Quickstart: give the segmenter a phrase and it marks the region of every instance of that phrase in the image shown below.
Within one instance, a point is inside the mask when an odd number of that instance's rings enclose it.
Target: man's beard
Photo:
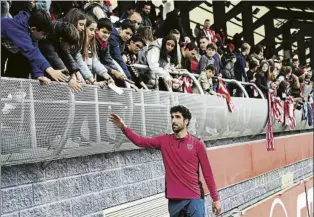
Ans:
[[[179,125],[177,125],[173,124],[172,127],[172,129],[174,133],[178,133],[183,130],[183,126]]]

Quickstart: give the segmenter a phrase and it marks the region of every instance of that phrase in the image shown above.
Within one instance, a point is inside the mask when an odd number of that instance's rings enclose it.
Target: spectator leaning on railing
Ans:
[[[113,79],[111,77],[108,73],[108,71],[100,61],[97,55],[95,37],[95,32],[97,27],[97,23],[92,17],[88,16],[86,16],[86,27],[84,37],[85,38],[84,43],[81,50],[76,56],[76,60],[79,65],[81,72],[86,80],[90,81],[90,79],[96,75],[97,75],[105,80],[106,82],[110,83],[114,83]],[[101,86],[105,83],[100,83],[100,87]],[[94,82],[95,84],[95,79]]]
[[[170,35],[169,35],[162,39],[158,39],[151,44],[146,53],[147,63],[151,72],[150,82],[154,83],[153,76],[154,74],[158,75],[164,79],[169,84],[171,83],[172,77],[169,73],[169,71],[173,66],[177,66],[178,64],[177,45],[177,41],[175,37]]]
[[[46,76],[48,76],[57,81],[67,81],[67,76],[60,70],[56,70],[52,68],[44,56],[43,56],[38,48],[38,40],[44,39],[51,30],[51,21],[49,15],[43,11],[39,10],[32,13],[23,11],[19,12],[19,14],[13,18],[1,18],[1,30],[2,50],[1,54],[2,62],[2,67],[1,69],[5,76],[12,77],[27,78],[31,71],[33,77],[45,83],[50,81]],[[6,70],[4,73],[4,65],[6,60],[8,61]]]
[[[123,21],[120,28],[118,29],[113,28],[109,41],[110,47],[110,53],[112,58],[120,65],[128,79],[130,79],[131,75],[127,67],[122,58],[122,53],[124,50],[127,41],[131,39],[131,38],[135,32],[135,26],[129,19]]]
[[[124,52],[123,53],[123,59],[125,63],[126,63],[131,74],[131,78],[133,82],[134,81],[136,86],[139,88],[141,88],[148,89],[144,82],[143,81],[139,72],[134,66],[131,66],[137,62],[137,54],[142,50],[145,45],[144,39],[139,35],[134,35],[125,48]]]
[[[110,47],[108,42],[110,35],[112,31],[112,24],[108,18],[103,18],[97,21],[97,28],[95,37],[97,54],[100,61],[106,68],[111,76],[119,80],[124,80],[125,76],[124,73],[119,71],[117,67],[114,63],[113,60],[110,55],[109,48]],[[97,78],[100,79],[101,81],[101,78]]]
[[[69,82],[69,86],[74,90],[79,91],[80,87],[79,82],[83,81],[79,68],[76,62],[72,56],[70,52],[71,46],[77,44],[79,40],[79,35],[74,25],[70,23],[58,21],[52,21],[52,33],[47,36],[47,38],[39,41],[39,46],[40,50],[54,68],[62,70],[66,70],[70,74],[71,78]]]

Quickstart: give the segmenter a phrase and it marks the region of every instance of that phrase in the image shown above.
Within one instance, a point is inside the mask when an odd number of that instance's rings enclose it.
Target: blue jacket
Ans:
[[[30,16],[30,13],[24,11],[20,11],[14,18],[1,18],[1,38],[2,42],[6,40],[11,42],[18,48],[22,55],[26,57],[30,62],[32,69],[33,74],[35,78],[40,76],[44,76],[45,71],[50,65],[46,59],[42,54],[38,48],[38,41],[33,41],[29,31],[28,20]]]
[[[109,39],[110,49],[110,54],[113,59],[120,65],[128,79],[131,79],[131,76],[129,71],[124,61],[123,62],[122,54],[124,50],[125,46],[125,42],[122,41],[120,37],[119,32],[113,26],[112,32]]]
[[[241,53],[240,53],[236,55],[236,61],[234,67],[234,71],[236,80],[241,81],[247,82],[248,81],[246,72],[245,71],[246,64],[246,60],[245,56]]]

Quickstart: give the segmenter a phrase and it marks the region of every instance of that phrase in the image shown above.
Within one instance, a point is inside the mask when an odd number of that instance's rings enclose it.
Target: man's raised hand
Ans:
[[[109,118],[109,120],[113,123],[119,128],[122,130],[126,129],[127,127],[127,126],[119,116],[115,114],[111,114]]]

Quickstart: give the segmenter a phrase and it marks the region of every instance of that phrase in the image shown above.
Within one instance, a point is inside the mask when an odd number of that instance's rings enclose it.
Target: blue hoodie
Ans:
[[[131,79],[131,75],[124,61],[123,62],[122,53],[124,52],[125,44],[126,43],[121,40],[119,33],[116,28],[112,27],[112,32],[109,39],[110,50],[110,54],[113,59],[120,65],[128,79]]]
[[[28,20],[30,16],[30,13],[24,11],[20,11],[14,18],[1,18],[1,40],[8,40],[12,42],[17,46],[22,55],[26,57],[30,61],[34,77],[37,78],[44,75],[45,70],[49,67],[51,67],[45,57],[43,56],[38,48],[38,41],[33,41],[31,37],[28,24]]]

